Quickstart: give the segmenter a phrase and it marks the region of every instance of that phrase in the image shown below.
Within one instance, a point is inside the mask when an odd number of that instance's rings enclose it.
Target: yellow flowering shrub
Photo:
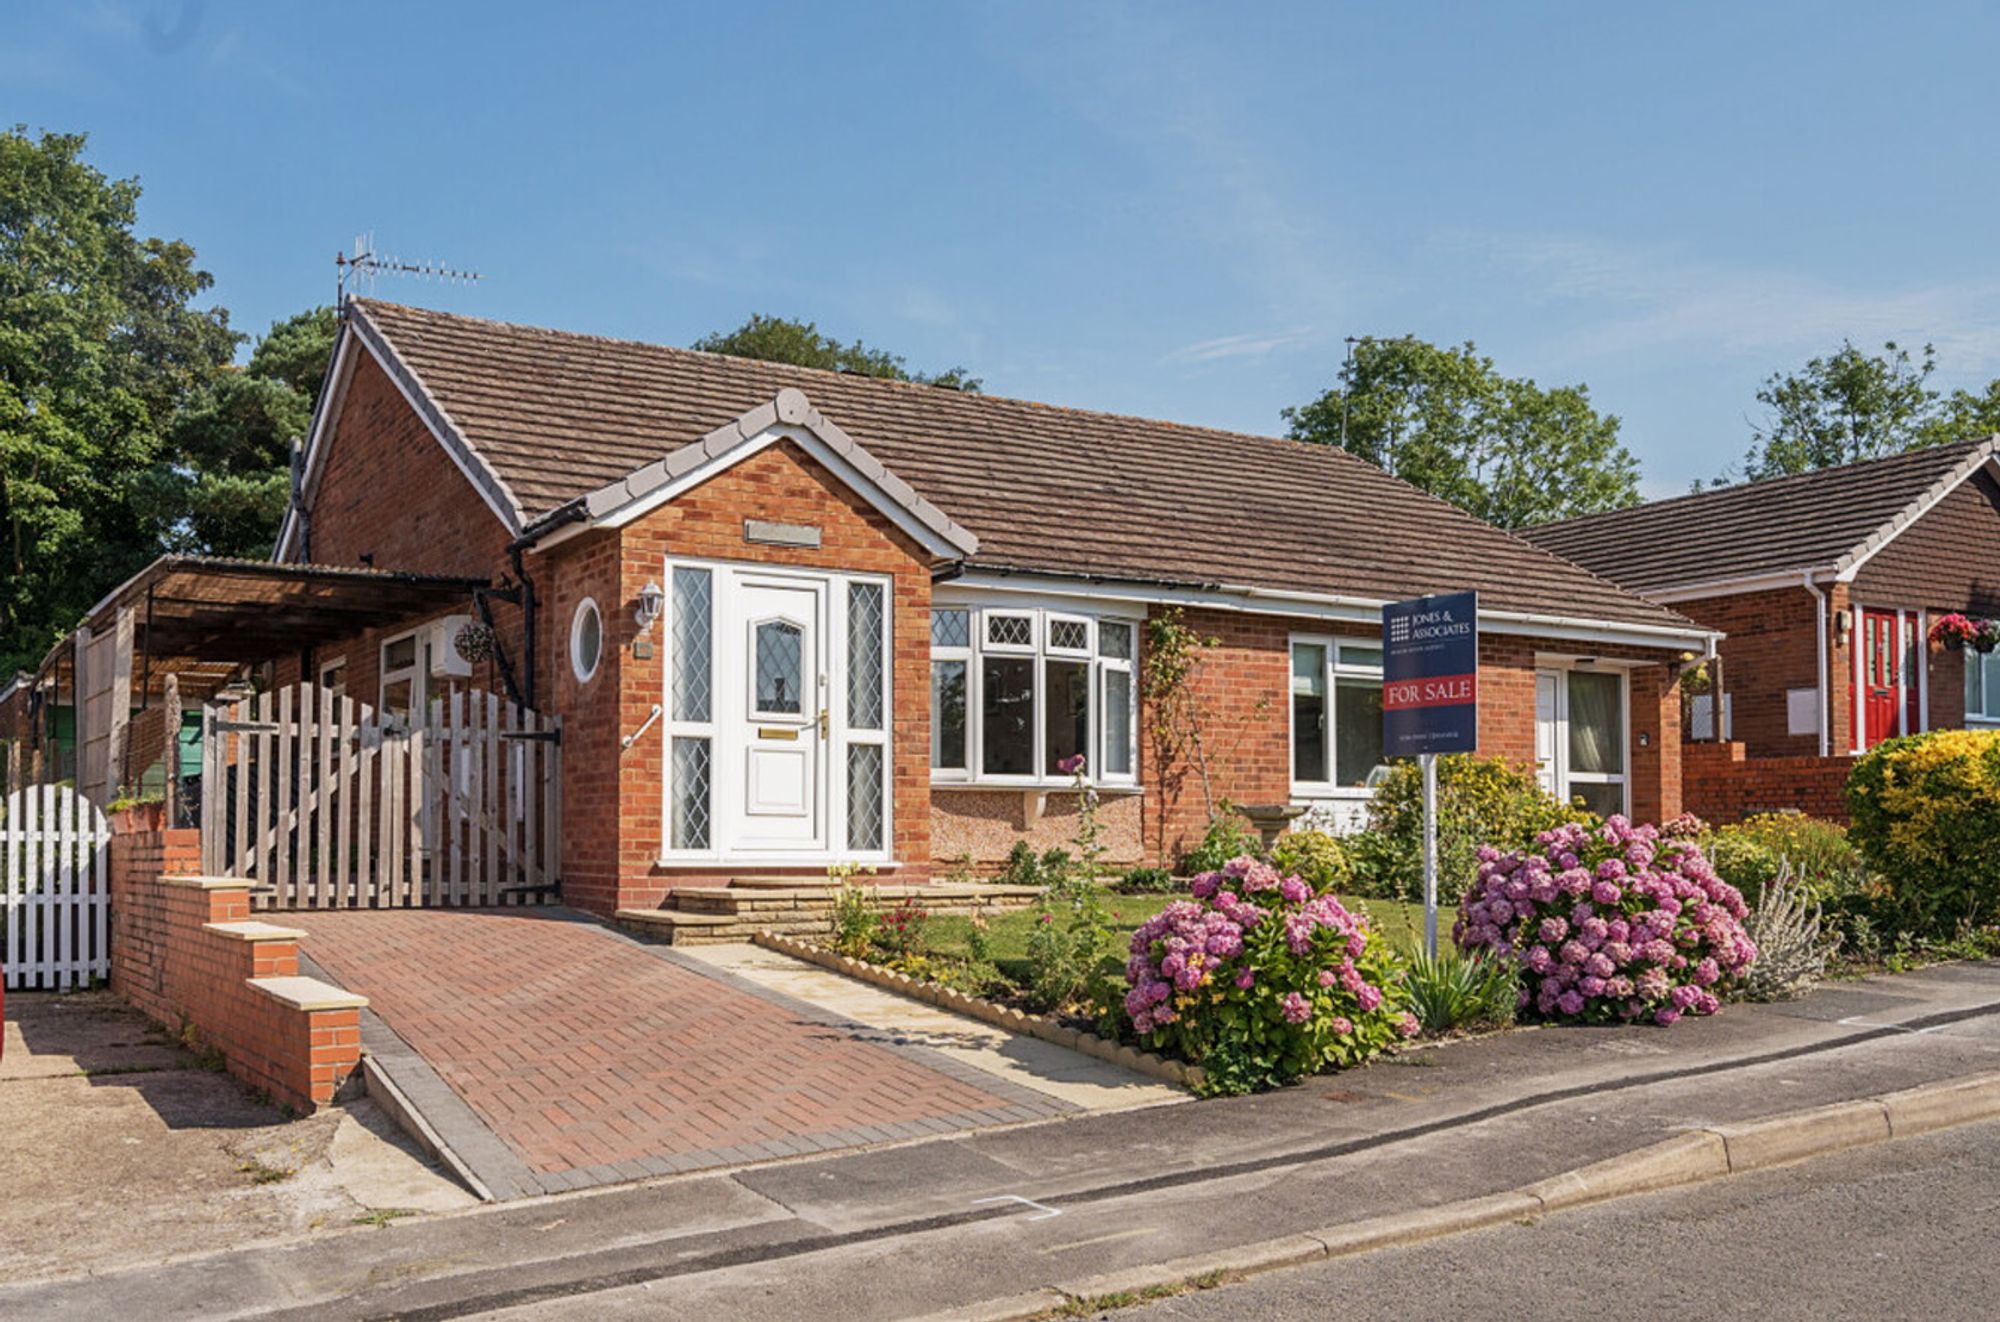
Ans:
[[[1896,904],[1917,929],[1945,933],[1962,920],[1984,923],[2000,917],[2000,731],[1943,731],[1885,741],[1856,761],[1846,788],[1851,822],[1849,840],[1890,887]]]

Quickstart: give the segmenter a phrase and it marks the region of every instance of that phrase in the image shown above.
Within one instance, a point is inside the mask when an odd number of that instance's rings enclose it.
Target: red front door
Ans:
[[[1907,710],[1910,730],[1917,728],[1915,707],[1916,693],[1911,664],[1915,624],[1913,615],[1904,628],[1896,611],[1865,609],[1861,610],[1861,687],[1857,696],[1861,715],[1862,747],[1869,748],[1884,740],[1904,732],[1902,721]]]

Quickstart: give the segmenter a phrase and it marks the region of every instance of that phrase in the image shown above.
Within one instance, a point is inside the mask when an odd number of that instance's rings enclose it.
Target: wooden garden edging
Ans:
[[[1205,1070],[1059,1023],[1047,1017],[1027,1014],[931,981],[916,978],[782,935],[760,931],[751,938],[758,945],[876,986],[881,989],[980,1020],[1011,1033],[1039,1038],[1181,1087],[1198,1089],[1205,1080]]]

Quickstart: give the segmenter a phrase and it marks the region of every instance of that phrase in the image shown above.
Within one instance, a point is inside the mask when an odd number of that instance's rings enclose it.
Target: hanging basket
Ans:
[[[2000,642],[2000,623],[1990,620],[1975,621],[1961,613],[1954,612],[1940,617],[1931,625],[1928,641],[1951,651],[1961,651],[1969,645],[1980,651],[1990,651],[1995,644]]]
[[[463,661],[476,664],[491,660],[496,655],[498,648],[498,638],[494,629],[484,623],[474,622],[462,626],[455,635],[453,641],[454,650]]]

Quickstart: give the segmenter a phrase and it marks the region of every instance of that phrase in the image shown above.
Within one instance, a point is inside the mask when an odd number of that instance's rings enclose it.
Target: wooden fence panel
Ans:
[[[209,708],[204,715],[202,842],[205,871],[257,881],[252,900],[260,909],[496,905],[540,901],[555,891],[560,875],[560,723],[478,691],[441,696],[415,719],[383,713],[307,684]]]
[[[68,786],[46,785],[19,788],[0,801],[0,950],[7,988],[69,990],[109,974],[109,826],[97,805]]]

